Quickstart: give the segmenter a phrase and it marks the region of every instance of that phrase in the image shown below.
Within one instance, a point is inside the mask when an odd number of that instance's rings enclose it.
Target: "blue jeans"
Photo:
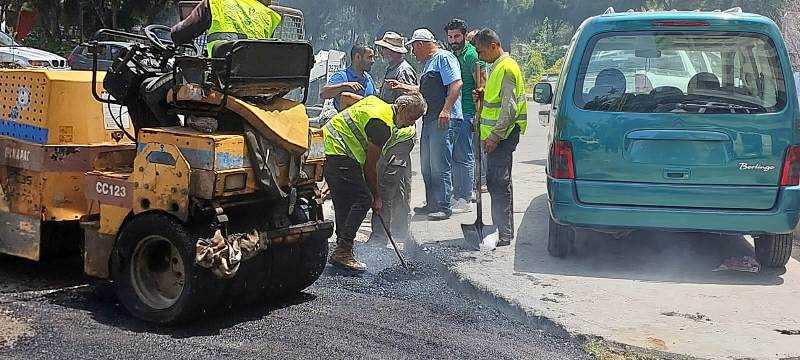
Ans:
[[[435,211],[440,211],[450,214],[451,210],[452,183],[451,179],[452,145],[451,141],[452,133],[452,128],[440,129],[437,121],[424,121],[422,127],[420,146],[420,152],[421,171],[425,186],[427,207]]]
[[[475,166],[474,140],[473,125],[474,115],[470,114],[464,114],[465,119],[452,119],[451,124],[453,131],[453,164],[452,168],[453,176],[453,195],[455,199],[463,199],[470,201],[473,194]]]

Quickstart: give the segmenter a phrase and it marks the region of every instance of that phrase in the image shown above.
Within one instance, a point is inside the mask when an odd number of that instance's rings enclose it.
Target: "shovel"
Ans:
[[[380,221],[385,232],[397,255],[400,260],[403,267],[408,270],[409,266],[400,252],[387,225],[382,215],[378,213],[375,213]]]
[[[480,115],[482,111],[483,103],[482,99],[478,99],[476,103],[476,113],[478,117],[475,121],[473,133],[474,133],[474,138],[476,158],[475,187],[477,191],[476,208],[477,206],[477,218],[474,224],[461,224],[462,229],[465,241],[471,249],[477,250],[481,250],[481,245],[486,238],[498,231],[496,226],[488,226],[483,223],[483,214],[481,184],[480,185],[482,170],[482,149],[480,135]],[[480,77],[477,80],[479,88],[483,86]],[[476,63],[476,72],[480,72],[480,67]]]

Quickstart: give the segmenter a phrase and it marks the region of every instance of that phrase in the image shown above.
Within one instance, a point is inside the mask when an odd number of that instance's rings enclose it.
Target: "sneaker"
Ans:
[[[446,220],[450,218],[451,214],[450,214],[446,212],[441,211],[437,212],[428,214],[428,218],[431,220],[437,221]]]
[[[457,214],[468,213],[472,211],[468,201],[464,199],[459,199],[457,200],[456,200],[452,208],[452,213]]]
[[[415,214],[420,215],[426,215],[435,212],[435,209],[426,205],[420,207],[416,207],[413,209]]]
[[[483,193],[487,193],[489,192],[488,187],[487,185],[482,185],[480,189],[480,192]]]

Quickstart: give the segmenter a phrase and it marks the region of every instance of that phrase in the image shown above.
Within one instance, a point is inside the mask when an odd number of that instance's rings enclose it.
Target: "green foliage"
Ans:
[[[539,82],[544,74],[546,69],[545,64],[545,59],[541,52],[537,50],[532,50],[529,55],[528,58],[523,67],[524,76],[529,86],[530,86]]]
[[[545,75],[559,75],[563,66],[564,62],[564,57],[560,58],[555,62],[548,68],[542,73]]]
[[[454,17],[464,18],[472,29],[487,27],[495,29],[500,35],[506,49],[526,65],[535,50],[541,55],[546,69],[552,67],[565,53],[564,47],[582,21],[588,17],[600,14],[610,6],[621,12],[630,9],[643,10],[656,9],[705,10],[726,9],[740,5],[745,11],[763,14],[778,20],[796,0],[613,0],[599,1],[577,0],[372,0],[367,2],[356,0],[279,0],[280,4],[301,9],[306,17],[306,30],[309,38],[317,49],[337,49],[347,51],[355,43],[370,43],[387,31],[396,31],[408,37],[417,28],[425,27],[431,29],[442,42],[446,41],[443,25]],[[0,9],[9,25],[13,25],[18,10],[26,1],[41,13],[34,35],[27,42],[50,49],[69,48],[59,42],[68,43],[77,41],[102,27],[114,27],[128,30],[135,26],[145,25],[155,21],[170,25],[177,20],[175,4],[178,0],[0,0]],[[79,29],[78,36],[73,35],[75,27]]]

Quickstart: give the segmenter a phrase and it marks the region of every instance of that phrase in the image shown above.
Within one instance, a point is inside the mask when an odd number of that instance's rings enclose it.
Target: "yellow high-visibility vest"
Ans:
[[[501,91],[504,78],[509,71],[516,81],[515,93],[517,105],[515,123],[520,126],[521,134],[525,133],[527,126],[527,101],[525,93],[525,84],[520,67],[514,59],[509,56],[506,56],[498,62],[492,70],[484,89],[483,107],[481,113],[481,122],[480,131],[482,140],[488,139],[491,133],[500,117],[501,111]],[[511,126],[503,137],[503,140],[509,136],[515,127]]]
[[[368,143],[365,127],[371,119],[376,118],[385,122],[387,126],[394,131],[394,112],[393,107],[376,96],[370,96],[361,100],[335,116],[322,128],[325,139],[324,146],[326,155],[337,155],[350,157],[363,166],[366,161],[366,155]]]
[[[222,41],[242,39],[264,40],[272,38],[274,32],[281,20],[281,15],[257,0],[209,0],[212,22],[207,34],[207,51],[210,58],[214,45]]]

